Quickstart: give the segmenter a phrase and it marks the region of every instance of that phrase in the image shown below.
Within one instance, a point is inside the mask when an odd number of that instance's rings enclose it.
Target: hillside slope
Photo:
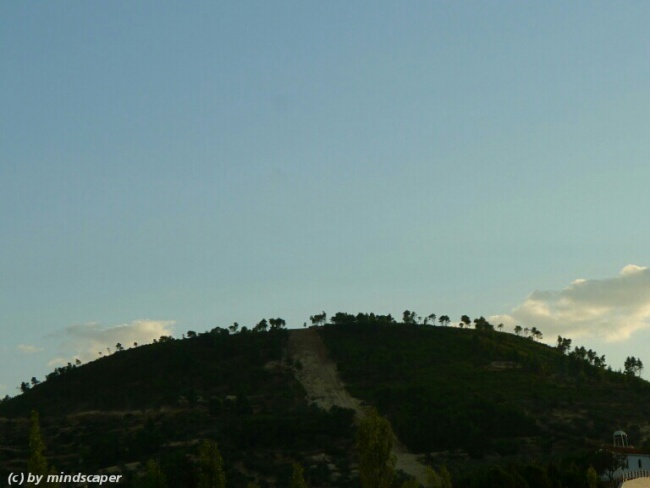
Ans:
[[[340,379],[335,362],[328,359],[326,346],[315,328],[290,331],[289,342],[289,353],[294,360],[299,361],[300,367],[295,368],[295,375],[307,392],[307,398],[310,403],[314,403],[325,410],[329,410],[334,406],[353,410],[357,418],[361,418],[364,413],[361,401],[351,396]],[[422,484],[426,484],[426,466],[417,455],[409,452],[396,437],[393,443],[393,454],[396,460],[396,469],[404,471],[408,475],[416,479]]]
[[[229,487],[245,487],[249,481],[257,480],[262,488],[287,485],[294,461],[303,465],[311,488],[359,486],[355,471],[354,422],[363,405],[373,406],[389,419],[399,440],[395,445],[399,468],[422,480],[422,461],[438,466],[448,464],[457,486],[473,486],[463,473],[483,466],[554,462],[562,456],[571,456],[566,469],[579,478],[589,464],[577,458],[608,443],[613,430],[625,429],[636,446],[650,445],[650,384],[638,378],[615,373],[582,357],[522,337],[495,331],[379,322],[370,315],[361,315],[335,323],[303,330],[243,331],[233,334],[222,328],[183,340],[165,339],[153,344],[122,351],[84,365],[67,367],[19,396],[0,402],[0,480],[10,471],[24,470],[28,455],[29,417],[32,409],[39,411],[49,461],[62,471],[78,470],[89,472],[118,469],[126,473],[127,483],[148,459],[157,459],[172,486],[196,487],[197,444],[203,439],[217,440],[225,462]]]
[[[640,446],[648,441],[650,430],[650,384],[640,379],[614,372],[530,339],[491,330],[482,331],[410,324],[382,324],[357,321],[345,324],[328,325],[318,329],[351,394],[363,401],[376,406],[389,418],[399,437],[414,452],[461,450],[476,458],[492,455],[549,455],[600,446],[611,441],[611,433],[620,428],[632,433],[635,443]]]

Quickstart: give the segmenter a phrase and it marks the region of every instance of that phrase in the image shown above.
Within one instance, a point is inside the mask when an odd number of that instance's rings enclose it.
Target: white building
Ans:
[[[620,430],[614,433],[613,438],[613,445],[607,449],[614,453],[621,456],[622,460],[621,466],[617,468],[614,472],[609,473],[602,479],[608,479],[612,478],[618,483],[624,483],[620,486],[627,487],[626,481],[647,478],[650,486],[650,454],[647,454],[629,445],[627,434]]]

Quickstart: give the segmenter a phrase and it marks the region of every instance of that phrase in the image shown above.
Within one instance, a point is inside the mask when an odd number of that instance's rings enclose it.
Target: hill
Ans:
[[[29,418],[31,410],[39,411],[49,461],[60,471],[94,473],[107,470],[126,473],[126,486],[148,459],[158,459],[170,486],[197,486],[195,465],[199,439],[216,439],[225,461],[228,486],[244,486],[255,478],[263,486],[288,486],[293,461],[305,466],[310,486],[358,486],[354,440],[356,405],[373,405],[389,419],[403,448],[427,464],[449,466],[457,486],[471,486],[474,473],[495,465],[545,466],[556,466],[558,472],[584,471],[589,453],[610,441],[612,432],[623,427],[638,447],[647,443],[650,430],[649,384],[634,376],[611,371],[593,351],[546,346],[531,338],[500,332],[478,320],[476,329],[397,323],[388,316],[336,314],[326,325],[305,330],[245,330],[234,333],[219,328],[181,340],[162,338],[154,344],[122,350],[84,365],[69,365],[48,376],[47,380],[0,404],[0,476],[25,469],[28,454]],[[328,374],[337,385],[327,410],[318,407],[319,399],[310,387]],[[303,350],[309,334],[318,336],[318,374],[312,373]]]

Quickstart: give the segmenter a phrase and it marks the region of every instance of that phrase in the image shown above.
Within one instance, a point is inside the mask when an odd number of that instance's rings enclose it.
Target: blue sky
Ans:
[[[0,394],[15,394],[20,381],[43,376],[61,361],[90,355],[120,339],[144,342],[165,332],[200,331],[237,322],[250,326],[264,317],[284,317],[293,328],[320,311],[438,314],[496,317],[540,328],[551,340],[560,332],[599,350],[616,369],[630,353],[649,361],[650,320],[649,231],[644,218],[649,207],[650,37],[646,32],[650,6],[644,2],[411,2],[192,2],[76,2],[8,2],[0,5],[0,231]]]

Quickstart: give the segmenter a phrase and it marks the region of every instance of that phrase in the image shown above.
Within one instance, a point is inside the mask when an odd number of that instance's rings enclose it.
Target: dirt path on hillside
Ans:
[[[338,374],[336,363],[328,359],[326,347],[315,327],[300,330],[290,330],[289,343],[289,353],[292,358],[299,361],[302,365],[301,369],[294,369],[294,373],[297,379],[306,390],[308,403],[314,403],[324,409],[328,410],[333,406],[351,409],[355,411],[357,419],[363,416],[362,402],[349,394],[346,389]],[[425,484],[426,480],[426,465],[420,462],[417,455],[409,453],[403,444],[395,438],[393,444],[393,453],[396,458],[396,468],[403,471],[417,479],[420,483]]]

